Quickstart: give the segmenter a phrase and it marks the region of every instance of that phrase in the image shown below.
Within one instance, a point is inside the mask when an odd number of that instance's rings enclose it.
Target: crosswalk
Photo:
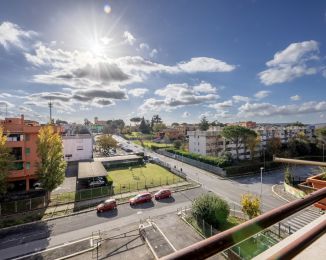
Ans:
[[[323,212],[314,207],[309,207],[297,213],[282,221],[282,224],[286,226],[288,230],[289,233],[291,234],[297,231],[313,221],[318,218],[323,214]]]

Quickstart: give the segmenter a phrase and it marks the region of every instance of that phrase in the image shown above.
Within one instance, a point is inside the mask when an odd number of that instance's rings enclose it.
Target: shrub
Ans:
[[[207,156],[202,155],[188,152],[180,150],[178,150],[171,148],[169,148],[165,150],[169,151],[168,152],[177,154],[188,158],[196,160],[212,165],[220,167],[225,167],[230,165],[230,161],[225,157],[221,157]]]
[[[237,175],[253,172],[259,172],[261,167],[264,167],[264,163],[262,162],[255,162],[251,161],[250,164],[238,165],[233,166],[225,167],[226,172],[228,176]],[[265,170],[267,170],[275,168],[279,166],[279,163],[271,161],[269,162],[265,162]]]
[[[242,209],[243,213],[249,217],[249,219],[252,219],[254,217],[258,216],[260,213],[260,199],[257,197],[249,193],[247,194],[242,195],[241,200]]]
[[[226,201],[217,196],[217,195],[208,193],[210,194],[206,194],[202,195],[195,200],[192,204],[192,213],[194,217],[202,219],[216,228],[220,227],[222,225],[226,222],[230,212],[229,206]]]
[[[284,182],[289,185],[293,185],[293,174],[289,166],[287,166],[284,173]]]
[[[113,183],[113,179],[108,175],[106,176],[108,185],[111,186]]]

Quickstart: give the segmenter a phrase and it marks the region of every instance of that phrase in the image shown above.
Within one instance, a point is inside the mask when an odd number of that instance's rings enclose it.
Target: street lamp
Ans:
[[[323,143],[323,163],[324,161],[324,147],[325,145]]]
[[[262,183],[263,181],[262,176],[264,168],[265,167],[261,167],[260,170],[261,176],[261,180],[260,193],[260,198],[262,198]]]

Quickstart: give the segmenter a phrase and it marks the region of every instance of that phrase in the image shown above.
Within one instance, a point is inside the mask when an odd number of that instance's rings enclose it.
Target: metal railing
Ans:
[[[222,251],[229,248],[238,243],[256,234],[270,226],[297,212],[318,201],[326,197],[326,188],[323,188],[301,199],[294,201],[272,210],[244,223],[199,242],[178,251],[162,258],[166,260],[179,259],[205,259]],[[302,251],[305,247],[300,247]],[[307,241],[304,246],[308,245]]]

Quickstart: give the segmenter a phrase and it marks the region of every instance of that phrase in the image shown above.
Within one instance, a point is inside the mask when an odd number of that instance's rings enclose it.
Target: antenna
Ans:
[[[50,102],[48,103],[50,114],[50,124],[52,124],[52,108],[53,106],[51,98],[50,97]]]

